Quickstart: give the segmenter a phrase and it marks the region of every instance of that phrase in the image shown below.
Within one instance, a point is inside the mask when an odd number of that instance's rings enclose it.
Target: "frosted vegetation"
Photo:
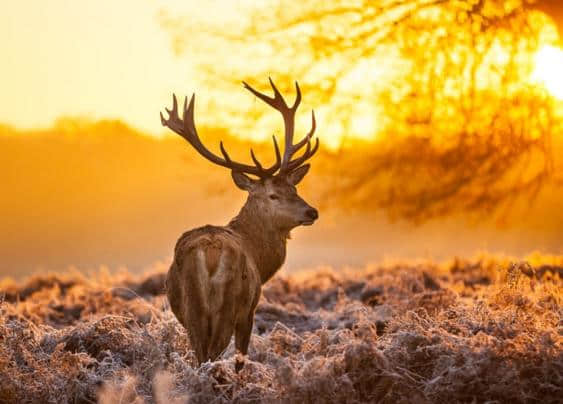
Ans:
[[[0,283],[0,402],[147,403],[294,402],[480,402],[488,400],[517,403],[555,403],[563,394],[562,258],[534,256],[525,264],[485,256],[473,261],[456,260],[445,264],[421,263],[398,263],[337,272],[327,267],[274,278],[265,288],[257,313],[247,363],[238,375],[234,370],[235,357],[232,343],[218,361],[197,367],[184,331],[172,314],[163,293],[165,268],[159,267],[139,278],[126,273],[112,275],[100,273],[93,277],[76,274],[41,275],[18,283],[6,279]]]

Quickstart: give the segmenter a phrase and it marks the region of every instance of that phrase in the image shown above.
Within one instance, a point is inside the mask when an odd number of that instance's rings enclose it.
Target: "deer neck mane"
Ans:
[[[227,227],[240,234],[248,248],[247,253],[253,258],[261,277],[262,284],[268,280],[278,271],[285,260],[286,252],[286,242],[290,235],[290,229],[281,229],[275,226],[270,217],[263,212],[250,198],[242,208],[238,215],[230,221]]]

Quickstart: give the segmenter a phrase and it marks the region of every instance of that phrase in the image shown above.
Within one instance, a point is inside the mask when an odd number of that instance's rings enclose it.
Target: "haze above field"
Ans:
[[[5,127],[0,129],[0,158],[3,168],[0,172],[2,220],[0,224],[0,275],[21,276],[36,270],[63,270],[73,266],[83,269],[95,269],[103,264],[115,269],[121,265],[139,271],[157,261],[169,262],[176,239],[184,231],[203,224],[224,224],[239,211],[245,196],[233,186],[228,171],[205,162],[179,137],[166,137],[160,140],[141,134],[116,121],[92,123],[62,119],[54,128],[22,133]],[[334,182],[323,176],[323,168],[341,157],[324,152],[316,156],[312,171],[304,181],[300,192],[307,201],[320,208],[320,220],[313,226],[295,230],[289,244],[287,268],[292,269],[328,264],[334,266],[355,265],[387,258],[432,258],[443,259],[456,255],[468,256],[484,250],[515,255],[525,255],[535,250],[556,254],[562,253],[561,234],[563,215],[560,205],[563,195],[559,188],[546,188],[531,209],[526,209],[524,200],[506,216],[457,217],[435,220],[420,226],[404,221],[390,222],[384,212],[368,205],[362,210],[350,209],[335,195],[323,202],[322,195],[333,193]],[[205,131],[210,144],[220,135],[236,156],[246,156],[248,144],[222,134]],[[271,152],[268,146],[258,147],[258,155],[267,158]]]

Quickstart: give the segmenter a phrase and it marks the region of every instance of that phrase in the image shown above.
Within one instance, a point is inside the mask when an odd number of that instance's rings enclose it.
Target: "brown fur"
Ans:
[[[238,215],[225,227],[207,225],[184,233],[176,244],[174,259],[167,277],[167,292],[171,308],[180,322],[186,329],[199,362],[216,359],[228,345],[234,332],[236,349],[243,355],[247,353],[253,324],[254,312],[261,293],[261,286],[277,272],[285,260],[287,240],[291,229],[303,223],[313,223],[306,214],[313,209],[297,195],[294,184],[300,180],[304,173],[296,179],[277,177],[254,181],[246,177],[235,179],[236,184],[250,191],[250,196]],[[276,199],[271,198],[275,193]]]

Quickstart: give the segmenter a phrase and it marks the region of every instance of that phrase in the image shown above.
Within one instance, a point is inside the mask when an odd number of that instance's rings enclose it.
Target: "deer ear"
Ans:
[[[254,180],[249,177],[243,173],[241,172],[236,171],[232,170],[231,173],[234,182],[237,186],[239,188],[243,190],[250,191],[253,189],[257,181]]]
[[[310,164],[306,164],[304,165],[299,167],[288,174],[287,178],[288,182],[292,184],[293,185],[297,185],[302,180],[309,170],[310,168]]]

